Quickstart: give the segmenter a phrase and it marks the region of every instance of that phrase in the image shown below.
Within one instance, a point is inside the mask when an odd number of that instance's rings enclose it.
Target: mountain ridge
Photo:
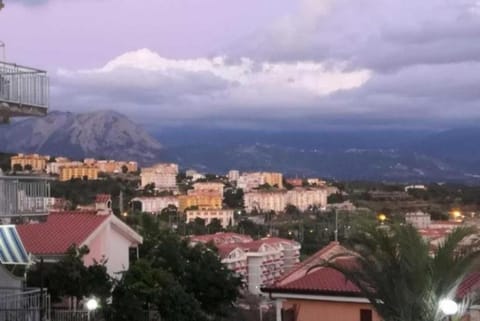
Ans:
[[[134,123],[121,113],[109,110],[103,110],[98,112],[78,113],[54,111],[41,118],[29,118],[0,127],[0,145],[2,151],[9,152],[41,153],[51,155],[63,155],[77,159],[88,157],[123,159],[135,159],[142,163],[151,163],[157,160],[163,147],[156,139],[151,136],[139,125]]]

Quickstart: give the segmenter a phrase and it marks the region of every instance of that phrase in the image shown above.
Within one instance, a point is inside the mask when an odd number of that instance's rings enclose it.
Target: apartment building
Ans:
[[[230,269],[243,277],[249,291],[253,294],[261,294],[260,287],[272,284],[278,278],[290,270],[299,262],[300,251],[301,245],[295,241],[278,238],[265,238],[254,241],[250,237],[232,233],[219,233],[211,235],[195,236],[191,237],[191,242],[196,243],[200,242],[205,243],[212,242],[217,246],[222,262]]]
[[[71,166],[64,166],[60,167],[59,176],[59,181],[67,181],[73,179],[77,179],[98,180],[98,170],[95,166],[83,165]]]
[[[244,204],[247,211],[250,212],[254,210],[263,211],[268,211],[272,210],[276,212],[279,212],[284,210],[287,204],[286,191],[256,191],[254,192],[249,192],[244,194]]]
[[[131,200],[131,206],[134,211],[138,211],[153,214],[158,214],[162,212],[162,210],[171,206],[179,207],[179,203],[177,197],[173,196],[167,196],[163,197],[137,197]]]
[[[134,161],[125,161],[105,160],[101,160],[95,161],[94,159],[93,165],[97,167],[99,170],[99,172],[106,173],[122,173],[125,167],[129,173],[138,171],[138,163]],[[86,163],[86,159],[84,162]]]
[[[188,208],[194,207],[198,209],[204,210],[215,209],[221,209],[222,207],[223,197],[215,192],[204,192],[200,193],[194,193],[186,195],[182,195],[178,196],[179,209],[184,212]]]
[[[217,193],[217,194],[222,196],[223,198],[224,188],[224,184],[219,182],[201,182],[193,184],[193,190],[189,190],[188,193],[191,195],[201,193]]]
[[[191,170],[187,170],[185,173],[187,177],[191,177],[192,181],[194,181],[194,182],[200,179],[204,179],[205,177],[206,176],[202,174],[196,171],[197,170],[189,169]]]
[[[10,158],[11,168],[13,169],[15,165],[20,165],[24,169],[28,166],[29,168],[30,166],[33,171],[44,171],[46,167],[47,162],[49,158],[49,156],[44,156],[37,154],[19,154]]]
[[[237,170],[230,170],[227,175],[228,177],[228,181],[231,182],[237,182],[240,176],[240,172]]]
[[[58,158],[54,161],[56,162],[51,162],[47,163],[46,168],[46,172],[51,175],[59,175],[60,173],[60,169],[63,167],[73,167],[84,166],[85,164],[79,161],[71,161],[66,158]]]
[[[186,219],[187,223],[195,221],[196,218],[200,218],[204,220],[206,225],[210,224],[213,219],[218,219],[223,228],[227,228],[229,226],[234,226],[235,224],[234,214],[234,210],[230,209],[208,209],[204,210],[186,210]]]
[[[431,224],[431,218],[430,214],[419,211],[418,212],[414,212],[406,213],[405,218],[406,223],[413,225],[415,228],[420,229],[424,229],[428,228]]]
[[[176,182],[176,178],[178,174],[178,165],[171,163],[162,163],[146,168],[142,168],[140,176],[141,176],[141,186],[143,189],[146,185],[153,184],[157,190],[176,190],[177,187]]]
[[[243,189],[244,192],[248,192],[259,187],[260,185],[267,184],[271,186],[275,186],[281,189],[283,188],[283,173],[267,172],[255,172],[253,173],[244,173],[238,178],[237,183],[237,187]]]
[[[325,208],[327,204],[327,190],[323,188],[306,188],[308,189],[301,188],[297,188],[287,192],[286,197],[286,203],[290,204],[295,206],[302,211],[306,211],[309,207],[314,206],[322,208]]]
[[[279,212],[283,211],[288,204],[293,205],[303,211],[307,209],[311,206],[316,206],[321,208],[325,208],[327,204],[327,190],[324,188],[296,188],[289,191],[279,190],[281,191],[258,191],[246,193],[244,199],[246,210],[250,212],[255,209],[261,211],[272,211]]]

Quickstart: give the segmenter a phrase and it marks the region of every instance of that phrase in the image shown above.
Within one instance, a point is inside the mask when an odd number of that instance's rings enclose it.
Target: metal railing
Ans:
[[[26,177],[8,176],[0,176],[0,217],[36,216],[48,214],[50,197],[50,185],[47,178]]]
[[[46,72],[41,70],[17,65],[0,61],[0,104],[1,102],[18,106],[48,108],[49,100],[49,81]]]
[[[42,313],[47,320],[50,320],[49,310],[50,312],[50,299],[47,293],[43,293],[38,289],[33,289],[0,296],[0,321],[16,320],[19,321],[41,321]]]

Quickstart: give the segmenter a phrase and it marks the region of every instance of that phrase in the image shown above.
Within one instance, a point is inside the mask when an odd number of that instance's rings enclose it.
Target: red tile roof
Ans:
[[[361,292],[358,287],[346,279],[344,275],[333,268],[324,267],[320,267],[309,272],[302,277],[285,284],[272,286],[265,289],[267,292],[286,293],[318,294],[329,295],[356,296],[361,296]],[[349,265],[354,264],[354,259],[350,258],[346,259],[341,259],[341,264]]]
[[[96,195],[96,201],[94,202],[99,203],[105,203],[110,200],[111,202],[111,195],[107,194],[100,194]]]
[[[462,282],[459,286],[457,290],[457,297],[460,298],[464,298],[467,294],[478,291],[480,288],[480,271],[476,271],[468,275]]]
[[[17,228],[21,239],[27,251],[36,255],[59,255],[64,254],[71,245],[81,245],[102,223],[108,219],[109,215],[96,215],[96,211],[85,211],[83,212],[74,211],[70,212],[59,212],[50,214],[45,223],[18,225]]]

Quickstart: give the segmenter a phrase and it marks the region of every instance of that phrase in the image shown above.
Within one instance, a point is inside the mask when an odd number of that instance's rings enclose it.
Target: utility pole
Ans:
[[[334,209],[335,217],[335,223],[334,238],[335,242],[338,242],[338,214],[337,209]]]

